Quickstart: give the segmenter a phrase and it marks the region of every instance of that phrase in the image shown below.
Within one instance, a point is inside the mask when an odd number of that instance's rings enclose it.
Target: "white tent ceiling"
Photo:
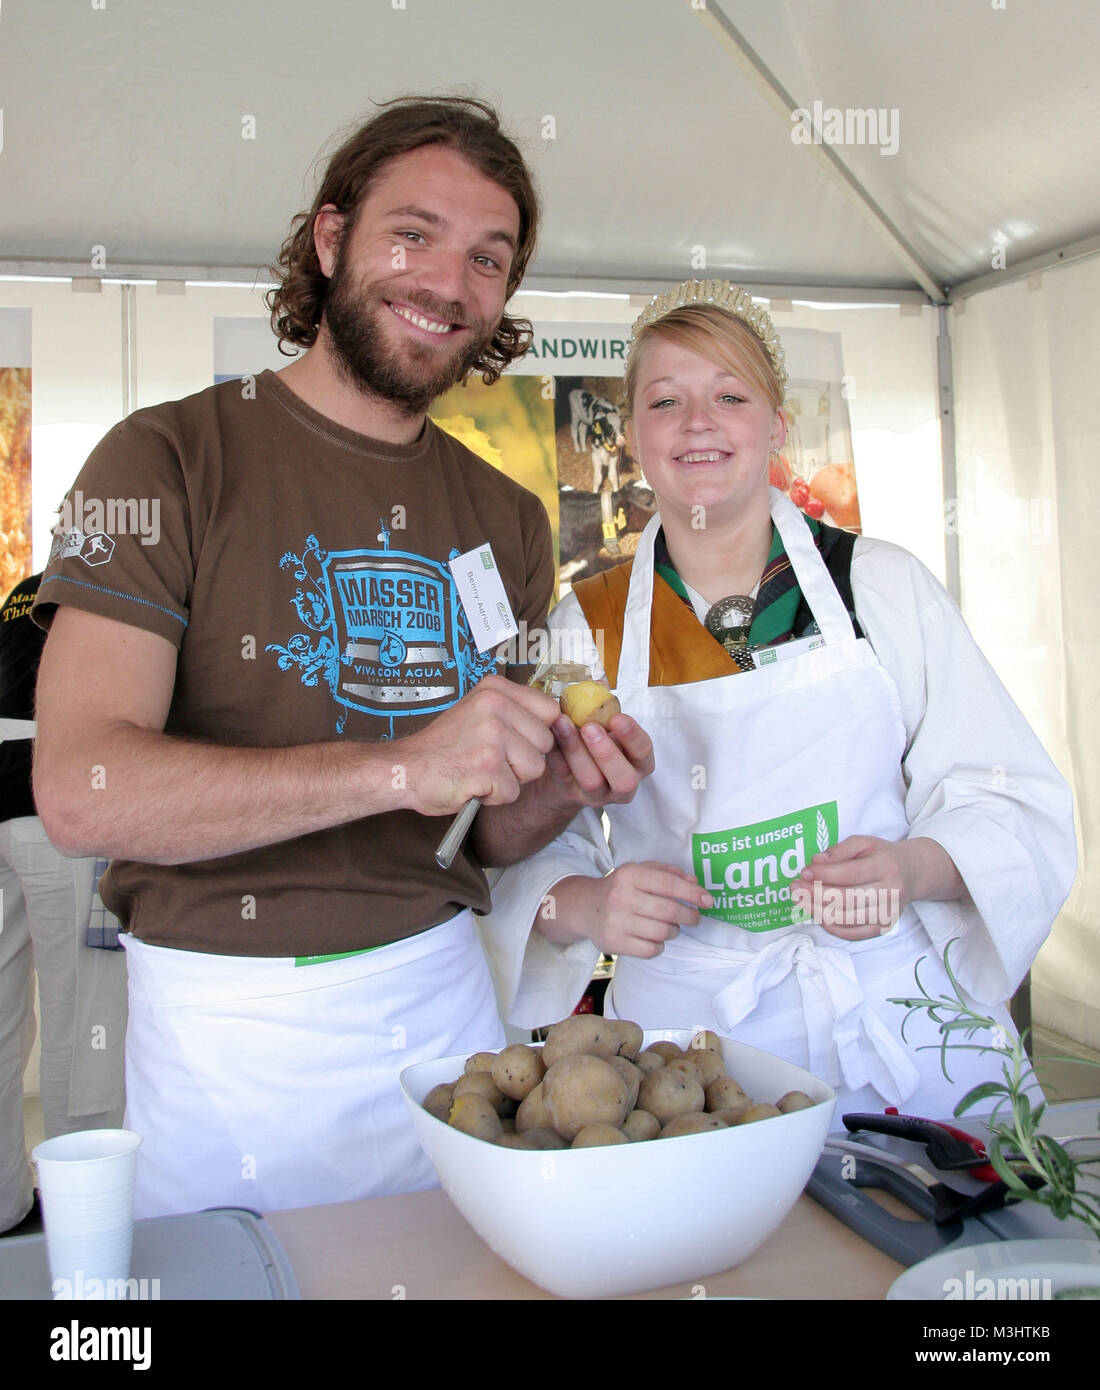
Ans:
[[[705,247],[706,270],[755,283],[922,289],[956,285],[988,272],[998,243],[1009,267],[1097,236],[1100,202],[1100,85],[1096,80],[1100,9],[1092,0],[553,0],[175,0],[2,0],[0,11],[0,271],[88,267],[93,245],[105,247],[109,274],[137,267],[254,269],[272,259],[293,214],[308,202],[307,169],[331,134],[369,110],[369,101],[409,91],[475,90],[496,101],[535,169],[546,204],[545,230],[531,285],[646,283],[691,275],[693,247]],[[790,115],[752,74],[729,36],[736,31],[795,104],[896,112],[897,154],[859,143],[833,150],[913,252],[908,258],[872,222],[817,148],[793,143]],[[242,139],[242,119],[254,116],[256,139]],[[554,117],[556,139],[543,139],[546,116]]]

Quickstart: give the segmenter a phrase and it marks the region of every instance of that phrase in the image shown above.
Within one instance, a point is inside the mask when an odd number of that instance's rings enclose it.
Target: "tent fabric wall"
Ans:
[[[1097,495],[1092,475],[1100,449],[1100,410],[1094,368],[1100,357],[1100,259],[1095,258],[972,296],[951,318],[955,370],[961,595],[963,610],[977,638],[1075,792],[1080,868],[1069,898],[1032,973],[1034,1021],[1093,1048],[1100,1048],[1100,745],[1096,734],[1100,704],[1100,559]],[[1011,751],[1006,749],[1004,773],[1011,776]]]

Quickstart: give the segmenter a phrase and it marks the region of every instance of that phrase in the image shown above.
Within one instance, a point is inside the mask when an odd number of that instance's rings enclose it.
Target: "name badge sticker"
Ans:
[[[771,647],[755,650],[751,653],[754,664],[757,669],[803,655],[826,645],[824,637],[816,634],[809,637],[798,639]]]
[[[518,628],[493,557],[490,543],[486,543],[451,560],[449,564],[472,636],[480,654],[518,634]]]

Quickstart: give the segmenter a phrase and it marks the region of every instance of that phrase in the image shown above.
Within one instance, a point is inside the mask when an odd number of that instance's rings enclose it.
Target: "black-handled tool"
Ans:
[[[979,1221],[958,1217],[936,1224],[936,1197],[924,1183],[901,1167],[861,1156],[850,1166],[851,1155],[826,1150],[821,1156],[805,1190],[834,1217],[903,1265],[911,1266],[957,1242],[961,1245],[981,1244],[997,1237]],[[914,1221],[893,1215],[859,1189],[867,1187],[881,1188],[893,1194],[923,1220]]]
[[[843,1115],[843,1123],[850,1132],[862,1130],[905,1139],[922,1145],[932,1165],[944,1171],[968,1169],[973,1177],[992,1183],[1000,1183],[999,1176],[989,1163],[986,1150],[979,1140],[954,1127],[920,1117],[902,1115],[895,1112],[881,1113],[851,1113]]]

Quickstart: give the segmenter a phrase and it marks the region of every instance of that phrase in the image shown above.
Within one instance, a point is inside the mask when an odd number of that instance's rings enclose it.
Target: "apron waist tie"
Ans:
[[[783,937],[758,952],[722,952],[727,965],[731,960],[742,967],[736,980],[722,989],[713,1000],[715,1012],[724,1029],[730,1031],[756,1009],[762,993],[778,985],[794,969],[800,990],[809,1048],[809,1070],[831,1086],[857,1090],[870,1083],[890,1105],[899,1105],[918,1088],[919,1072],[901,1044],[867,1004],[846,946],[822,947],[803,932]]]

